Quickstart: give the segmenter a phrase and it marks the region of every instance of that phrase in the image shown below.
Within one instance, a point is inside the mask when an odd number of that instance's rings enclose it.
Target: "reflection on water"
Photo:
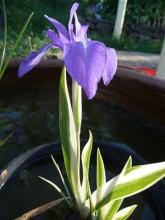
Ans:
[[[1,167],[8,162],[21,153],[40,144],[53,141],[59,139],[58,116],[58,87],[54,90],[50,89],[30,89],[32,90],[24,89],[1,89],[0,106],[0,139],[4,138],[13,131],[13,135],[5,146],[0,148],[0,167]],[[89,129],[93,132],[95,141],[112,142],[121,142],[126,144],[135,150],[146,159],[152,161],[158,161],[165,159],[165,152],[164,148],[165,144],[165,128],[160,128],[142,117],[137,117],[136,113],[133,114],[124,109],[114,105],[93,99],[92,101],[85,100],[83,106],[82,138],[87,138]]]

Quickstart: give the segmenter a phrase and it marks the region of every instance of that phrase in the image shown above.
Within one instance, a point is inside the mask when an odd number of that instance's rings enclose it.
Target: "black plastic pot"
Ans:
[[[34,185],[33,192],[36,192],[35,195],[31,196],[30,191],[26,194],[27,198],[24,198],[25,203],[20,206],[18,201],[18,207],[17,204],[17,197],[25,196],[23,192],[21,196],[18,194],[22,192],[19,188],[19,182],[21,182],[20,176],[29,169],[37,169],[40,175],[44,176],[48,171],[40,165],[46,164],[46,169],[49,162],[49,157],[51,153],[62,167],[63,166],[63,162],[61,150],[59,142],[55,142],[39,146],[22,154],[15,159],[2,170],[1,173],[5,173],[4,170],[7,170],[6,175],[1,176],[0,183],[1,188],[0,195],[0,219],[5,220],[12,220],[33,208],[50,201],[50,200],[59,198],[58,194],[56,198],[54,198],[54,188],[51,192],[49,191],[51,187],[45,183],[41,186],[39,186],[41,180],[37,180],[39,181],[38,185]],[[108,179],[119,173],[130,155],[132,155],[133,159],[133,165],[146,163],[145,161],[131,149],[127,146],[123,144],[115,143],[108,144],[98,143],[94,143],[94,145],[92,153],[90,177],[91,184],[93,189],[95,188],[95,175],[96,153],[97,147],[99,146],[107,169],[107,173]],[[141,194],[141,196],[133,196],[132,199],[127,199],[123,206],[134,204],[140,202],[139,206],[132,217],[132,219],[147,220],[164,220],[165,214],[165,181],[161,181],[153,187]],[[46,213],[34,218],[35,219],[53,219],[50,210]],[[68,220],[78,218],[71,214],[70,214]],[[56,184],[59,184],[59,181],[55,175]],[[47,193],[51,195],[46,198],[44,197]],[[41,194],[44,194],[41,201]],[[28,195],[30,198],[27,203],[26,199],[28,200]],[[40,166],[42,168],[40,171]],[[53,168],[54,173],[55,168]],[[45,171],[42,173],[43,169]],[[14,198],[14,201],[11,200]]]

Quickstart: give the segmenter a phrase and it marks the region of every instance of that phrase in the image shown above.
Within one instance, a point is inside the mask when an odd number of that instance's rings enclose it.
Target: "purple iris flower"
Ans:
[[[64,62],[68,72],[73,79],[83,88],[89,100],[95,96],[98,84],[102,78],[104,83],[107,86],[112,79],[116,71],[117,67],[117,58],[115,50],[112,48],[108,48],[102,43],[97,41],[93,41],[87,37],[88,25],[81,25],[78,20],[76,13],[76,11],[79,5],[78,3],[74,3],[72,7],[70,12],[70,16],[67,30],[65,26],[56,20],[45,15],[45,16],[54,26],[57,30],[58,34],[50,29],[45,32],[47,36],[52,42],[39,49],[39,51],[30,53],[29,55],[20,65],[18,73],[18,76],[21,77],[37,65],[50,48],[60,48],[63,52],[64,58]],[[73,18],[75,22],[73,24]]]

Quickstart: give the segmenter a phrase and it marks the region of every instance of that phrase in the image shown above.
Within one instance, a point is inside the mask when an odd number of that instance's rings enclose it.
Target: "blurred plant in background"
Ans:
[[[44,38],[44,30],[48,27],[43,15],[48,14],[52,17],[54,16],[63,23],[66,24],[68,19],[67,11],[69,10],[74,0],[34,0],[21,0],[23,1],[15,0],[6,0],[6,11],[8,19],[8,29],[9,33],[8,40],[9,43],[6,51],[8,55],[12,50],[11,46],[15,41],[22,26],[20,19],[25,20],[33,10],[35,15],[25,31],[24,39],[22,39],[22,42],[18,49],[14,52],[13,56],[23,57],[27,54],[29,50],[35,50],[41,47],[43,43],[48,43],[48,40]],[[140,25],[142,24],[155,27],[159,26],[163,26],[165,22],[165,2],[162,0],[155,2],[152,0],[148,0],[144,2],[136,0],[128,1],[125,23],[129,23],[130,21],[134,25]],[[107,35],[102,34],[99,30],[95,31],[91,29],[89,31],[89,36],[102,41],[108,46],[116,47],[116,49],[129,50],[134,50],[138,51],[160,53],[161,48],[163,40],[159,39],[154,42],[150,41],[140,42],[139,41],[137,45],[137,40],[125,33],[122,34],[121,41],[117,41],[112,40],[111,36],[112,32],[107,30]],[[80,17],[84,18],[86,8],[90,5],[95,5],[101,2],[103,6],[99,13],[103,19],[105,19],[113,24],[115,20],[118,1],[114,0],[109,1],[109,0],[80,0],[77,2],[81,3]],[[0,46],[2,47],[4,41],[0,41]],[[0,32],[1,40],[3,35]]]
[[[164,27],[165,25],[165,1],[161,0],[156,1],[152,0],[145,0],[147,1],[139,0],[131,0],[133,1],[128,1],[126,15],[126,20],[127,22],[131,21],[135,24],[144,24],[152,26],[160,26]],[[118,2],[119,1],[113,0],[110,1],[108,0],[99,1],[95,0],[89,0],[88,3],[91,4],[95,4],[101,1],[104,5],[102,12],[103,17],[109,20],[113,20],[115,19]]]
[[[3,12],[3,17],[1,17],[1,20],[4,20],[4,32],[2,32],[1,37],[3,37],[3,39],[1,43],[0,44],[2,51],[0,53],[0,81],[3,76],[7,67],[10,62],[17,47],[29,23],[33,15],[33,13],[31,13],[27,20],[25,24],[18,35],[17,34],[16,41],[11,43],[11,50],[8,54],[8,57],[6,57],[7,42],[8,34],[7,18],[5,5],[5,1],[3,0],[2,1],[2,7],[1,11]],[[5,144],[8,140],[13,134],[14,133],[10,133],[6,138],[2,139],[0,139],[0,147]]]
[[[0,66],[0,79],[1,79],[7,67],[10,62],[17,47],[28,25],[33,15],[33,13],[31,13],[22,29],[21,30],[19,34],[17,34],[15,42],[12,42],[11,47],[11,49],[8,54],[8,57],[6,57],[7,42],[8,34],[7,18],[5,5],[5,1],[3,0],[2,1],[3,6],[4,24],[4,29],[3,38],[4,38],[1,44],[2,52],[1,51]]]

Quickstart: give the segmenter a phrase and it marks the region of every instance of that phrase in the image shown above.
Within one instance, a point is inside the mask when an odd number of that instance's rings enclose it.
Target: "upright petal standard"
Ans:
[[[98,84],[102,78],[104,83],[107,86],[112,79],[116,71],[117,67],[117,57],[116,52],[113,48],[108,48],[102,43],[97,41],[93,41],[87,38],[88,25],[82,25],[79,23],[76,11],[79,5],[78,3],[74,3],[72,7],[70,12],[70,16],[68,26],[68,31],[65,26],[55,19],[45,16],[53,25],[56,29],[57,33],[50,29],[46,31],[46,36],[53,42],[42,47],[38,52],[32,52],[20,65],[18,73],[18,76],[21,77],[32,69],[36,65],[37,65],[50,48],[55,47],[59,48],[63,51],[64,57],[64,63],[70,76],[83,88],[88,98],[90,99],[94,97],[96,93]]]

